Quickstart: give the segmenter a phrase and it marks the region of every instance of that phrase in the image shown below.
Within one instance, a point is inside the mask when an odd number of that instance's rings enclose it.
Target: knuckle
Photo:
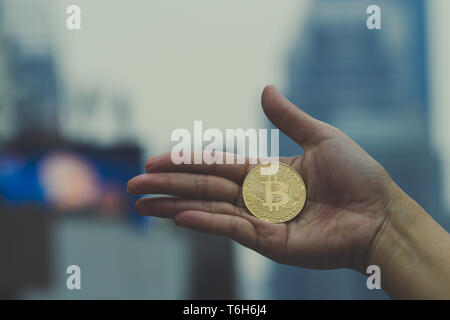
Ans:
[[[212,202],[208,201],[202,201],[202,210],[206,212],[213,212],[213,206]]]
[[[207,231],[207,232],[212,233],[214,232],[215,220],[215,215],[213,214],[211,214],[208,220]]]
[[[196,190],[200,197],[205,198],[208,196],[209,187],[211,182],[210,179],[211,178],[207,175],[198,175],[195,180]]]
[[[229,237],[233,239],[237,237],[236,236],[238,231],[237,221],[237,218],[233,216],[230,216],[230,226]]]

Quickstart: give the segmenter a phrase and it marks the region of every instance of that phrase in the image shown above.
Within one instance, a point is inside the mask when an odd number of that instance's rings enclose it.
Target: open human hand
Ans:
[[[274,86],[266,86],[262,95],[263,110],[271,122],[301,146],[305,151],[304,155],[279,159],[300,173],[305,181],[307,192],[306,204],[299,215],[287,223],[275,224],[258,219],[247,210],[243,201],[241,189],[246,174],[256,165],[248,164],[174,164],[169,153],[150,158],[146,164],[146,173],[135,177],[129,181],[127,187],[129,192],[136,195],[155,194],[166,194],[178,197],[150,197],[140,199],[136,204],[136,210],[143,215],[174,219],[177,225],[204,232],[226,236],[278,262],[307,268],[324,269],[347,267],[361,271],[365,269],[371,247],[388,215],[389,209],[395,201],[400,191],[383,168],[352,140],[338,129],[311,117],[283,97]]]

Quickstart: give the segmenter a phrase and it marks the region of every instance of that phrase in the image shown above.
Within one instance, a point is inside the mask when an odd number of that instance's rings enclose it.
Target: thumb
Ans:
[[[262,94],[261,101],[264,112],[270,121],[284,133],[298,143],[305,149],[309,147],[317,144],[325,138],[330,135],[328,130],[329,126],[322,122],[317,120],[306,113],[292,103],[281,94],[276,87],[272,85],[268,85],[264,89]]]

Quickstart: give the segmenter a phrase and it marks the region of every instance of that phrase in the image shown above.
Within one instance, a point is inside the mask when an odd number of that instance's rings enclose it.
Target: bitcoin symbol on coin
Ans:
[[[287,221],[292,219],[300,212],[304,205],[306,200],[306,188],[303,180],[299,173],[291,167],[283,163],[278,163],[278,171],[270,174],[261,174],[262,168],[266,169],[270,167],[271,163],[258,165],[247,174],[242,187],[242,191],[244,202],[250,213],[259,218],[274,223],[278,223]]]
[[[282,181],[279,181],[275,175],[271,175],[273,176],[269,176],[269,180],[260,182],[265,186],[265,202],[263,202],[263,206],[269,207],[269,211],[279,211],[280,207],[285,205],[289,202],[290,198],[288,189],[288,185]]]

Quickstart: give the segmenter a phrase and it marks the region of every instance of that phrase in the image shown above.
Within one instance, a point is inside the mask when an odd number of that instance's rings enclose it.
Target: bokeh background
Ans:
[[[259,100],[264,85],[274,83],[295,103],[314,116],[340,128],[359,143],[390,172],[396,182],[424,207],[439,223],[449,230],[450,186],[450,142],[447,123],[450,119],[450,61],[450,43],[448,39],[450,2],[446,0],[282,0],[215,1],[135,0],[130,1],[83,0],[0,0],[0,299],[163,299],[196,298],[295,299],[387,299],[383,290],[367,290],[365,276],[349,270],[315,271],[279,265],[221,237],[200,234],[175,227],[171,222],[140,217],[134,212],[133,203],[136,199],[126,193],[126,180],[142,171],[146,157],[171,150],[170,133],[177,128],[193,129],[193,120],[201,120],[208,128],[270,128],[261,110]],[[382,14],[382,30],[366,29],[366,8],[371,4],[379,4]],[[81,290],[67,290],[65,268],[73,264],[81,267]],[[66,8],[72,4],[81,6],[82,30],[68,30]],[[286,136],[281,136],[280,151],[284,156],[302,152]]]

